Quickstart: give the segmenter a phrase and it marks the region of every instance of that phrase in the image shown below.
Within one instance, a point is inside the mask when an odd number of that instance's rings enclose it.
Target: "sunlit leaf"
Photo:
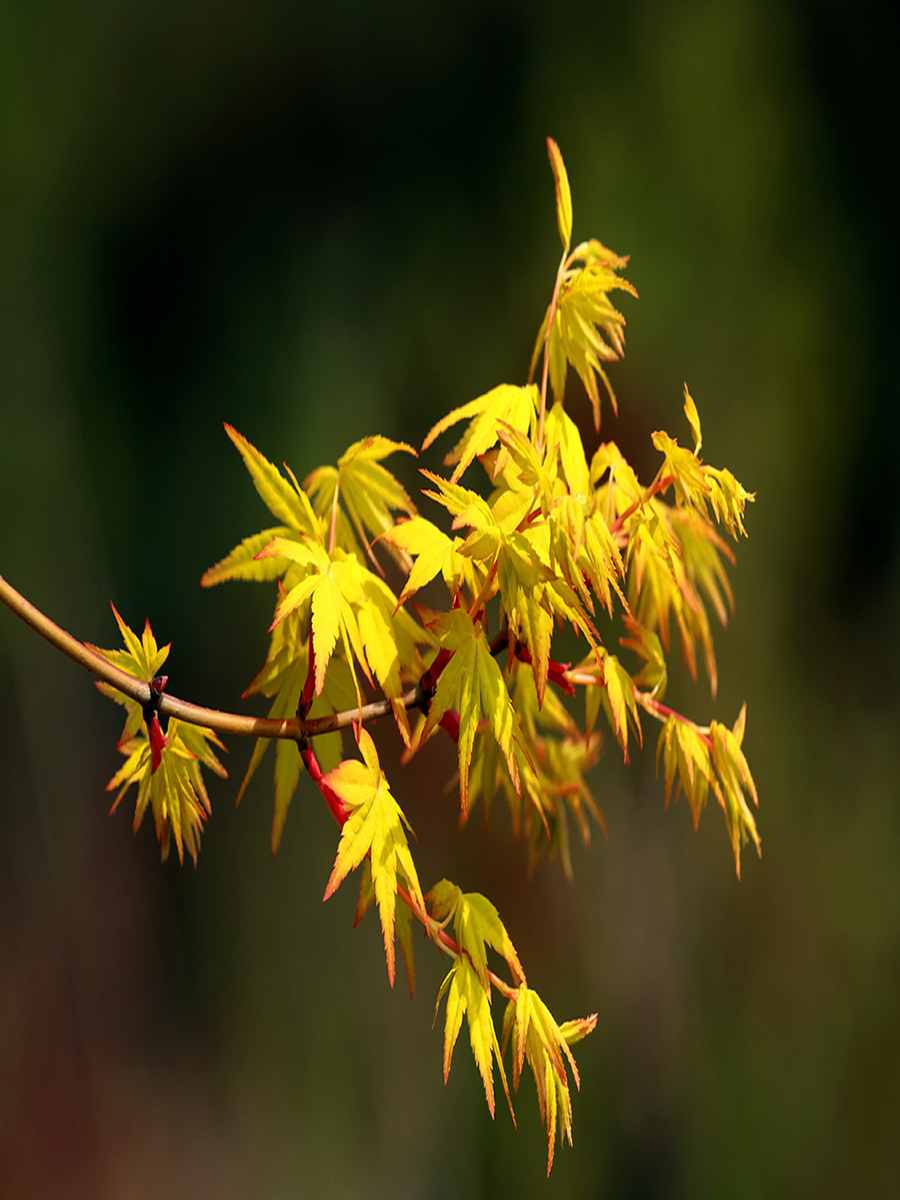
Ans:
[[[700,451],[702,444],[702,436],[699,415],[694,401],[685,383],[684,390],[685,401],[684,410],[691,428],[694,441],[694,455],[699,456]]]
[[[573,266],[564,275],[555,303],[549,306],[535,343],[531,367],[532,375],[542,352],[547,354],[550,380],[555,400],[563,401],[568,367],[570,363],[581,379],[592,405],[595,428],[600,427],[600,396],[598,378],[602,383],[615,411],[616,399],[603,364],[618,360],[623,356],[625,319],[608,298],[612,290],[624,290],[636,297],[638,293],[629,282],[615,272],[628,262],[598,244],[591,242],[577,248],[572,257]],[[582,265],[573,265],[579,257]]]
[[[519,432],[526,433],[535,430],[539,405],[539,397],[536,385],[524,387],[500,384],[489,392],[454,410],[432,427],[421,447],[423,451],[444,431],[460,421],[471,418],[465,433],[455,449],[446,455],[444,461],[446,465],[457,464],[450,481],[456,483],[470,464],[498,442],[498,422],[502,421]]]
[[[441,646],[453,654],[441,673],[421,737],[423,742],[450,708],[459,713],[459,732],[458,749],[461,805],[464,813],[468,806],[468,776],[475,734],[480,720],[486,719],[494,737],[504,754],[514,786],[518,787],[517,751],[525,751],[516,714],[500,669],[492,655],[480,624],[474,624],[466,610],[455,610],[438,618],[431,627]]]
[[[355,537],[348,537],[345,532],[336,542],[346,552],[368,552],[370,545],[393,527],[395,511],[410,517],[416,513],[415,507],[402,485],[382,464],[384,459],[399,451],[415,455],[415,451],[408,444],[373,435],[351,445],[338,461],[337,467],[324,467],[312,472],[304,483],[324,524],[339,501],[345,510]],[[408,567],[408,563],[400,557],[400,564]]]
[[[403,550],[414,560],[398,602],[402,604],[440,573],[452,596],[464,585],[474,594],[479,590],[484,575],[468,556],[462,556],[459,552],[463,539],[459,537],[451,538],[426,518],[419,516],[397,523],[382,539]]]
[[[572,1145],[572,1106],[568,1083],[567,1062],[578,1088],[581,1081],[569,1046],[589,1034],[596,1026],[597,1014],[559,1026],[537,993],[522,982],[507,1006],[503,1022],[503,1048],[512,1043],[513,1065],[513,1087],[517,1092],[523,1066],[526,1060],[535,1078],[541,1117],[547,1131],[548,1145],[548,1177],[553,1165],[557,1125],[561,1142],[564,1136]]]
[[[496,1058],[504,1090],[513,1112],[499,1044],[491,1014],[489,989],[485,988],[467,957],[460,955],[444,980],[438,995],[437,1007],[445,995],[447,1000],[444,1047],[444,1079],[446,1084],[450,1069],[453,1050],[465,1016],[468,1023],[472,1053],[482,1078],[488,1105],[492,1118],[495,1112],[495,1101],[493,1079],[493,1063]]]
[[[358,745],[364,761],[352,759],[343,762],[325,777],[326,783],[350,811],[343,826],[335,863],[323,899],[328,899],[350,871],[358,867],[369,856],[371,876],[382,925],[388,974],[392,987],[395,973],[395,913],[398,882],[402,883],[423,910],[424,899],[408,844],[404,827],[409,828],[406,818],[393,796],[381,768],[374,743],[366,728],[360,728]]]
[[[505,959],[517,981],[524,981],[524,972],[510,937],[494,905],[480,893],[464,893],[456,885],[445,879],[433,887],[426,896],[432,915],[443,924],[452,919],[456,941],[473,966],[484,989],[490,991],[486,951],[489,946]]]
[[[711,782],[724,813],[735,856],[736,874],[740,877],[740,850],[748,839],[753,841],[758,853],[761,853],[761,844],[752,812],[747,801],[751,798],[758,808],[757,790],[741,747],[745,725],[745,712],[743,708],[733,731],[717,722],[711,723],[709,732],[712,743],[712,759],[718,779]]]

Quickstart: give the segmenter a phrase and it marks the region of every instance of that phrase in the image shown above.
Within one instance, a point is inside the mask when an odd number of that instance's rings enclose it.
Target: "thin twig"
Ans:
[[[398,897],[409,907],[413,914],[424,926],[428,937],[454,957],[465,955],[471,963],[471,957],[435,918],[422,909],[404,886],[398,882],[396,889]],[[487,974],[490,981],[497,990],[508,999],[515,999],[519,992],[488,967]],[[521,981],[525,983],[524,973]]]

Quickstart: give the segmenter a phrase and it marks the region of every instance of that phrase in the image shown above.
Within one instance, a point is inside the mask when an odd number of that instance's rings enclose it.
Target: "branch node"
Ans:
[[[168,680],[168,675],[158,675],[149,682],[149,697],[142,707],[144,721],[149,727],[153,719],[159,713],[159,705]]]

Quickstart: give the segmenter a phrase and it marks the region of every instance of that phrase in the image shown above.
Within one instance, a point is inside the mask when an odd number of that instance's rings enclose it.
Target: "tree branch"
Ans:
[[[277,719],[254,717],[199,706],[164,693],[153,704],[160,716],[168,716],[224,734],[275,739],[284,738],[300,741],[325,733],[350,727],[355,722],[369,722],[391,714],[392,706],[388,699],[375,701],[360,708],[312,719],[304,718]],[[32,604],[0,575],[0,599],[20,619],[57,649],[93,675],[144,707],[152,701],[150,684],[124,672],[63,629]],[[418,685],[403,695],[402,702],[407,709],[420,707],[424,696]]]

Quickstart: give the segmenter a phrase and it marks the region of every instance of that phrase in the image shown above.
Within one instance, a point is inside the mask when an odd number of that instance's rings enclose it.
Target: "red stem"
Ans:
[[[710,750],[712,748],[712,740],[706,730],[670,707],[656,700],[650,695],[641,692],[634,688],[634,695],[636,702],[648,712],[662,720],[672,718],[694,729]]]
[[[338,824],[342,828],[351,810],[338,796],[327,782],[312,748],[308,741],[303,741],[300,745],[301,757],[313,781],[318,787],[332,815]]]
[[[671,474],[659,478],[635,501],[620,515],[613,520],[608,527],[611,534],[617,533],[628,518],[645,503],[674,482]]]
[[[410,909],[414,915],[425,927],[428,936],[455,957],[465,953],[453,937],[447,933],[443,926],[418,905],[402,884],[397,883],[397,895]],[[513,988],[488,968],[487,973],[489,979],[495,988],[508,999],[515,999],[518,990]]]

